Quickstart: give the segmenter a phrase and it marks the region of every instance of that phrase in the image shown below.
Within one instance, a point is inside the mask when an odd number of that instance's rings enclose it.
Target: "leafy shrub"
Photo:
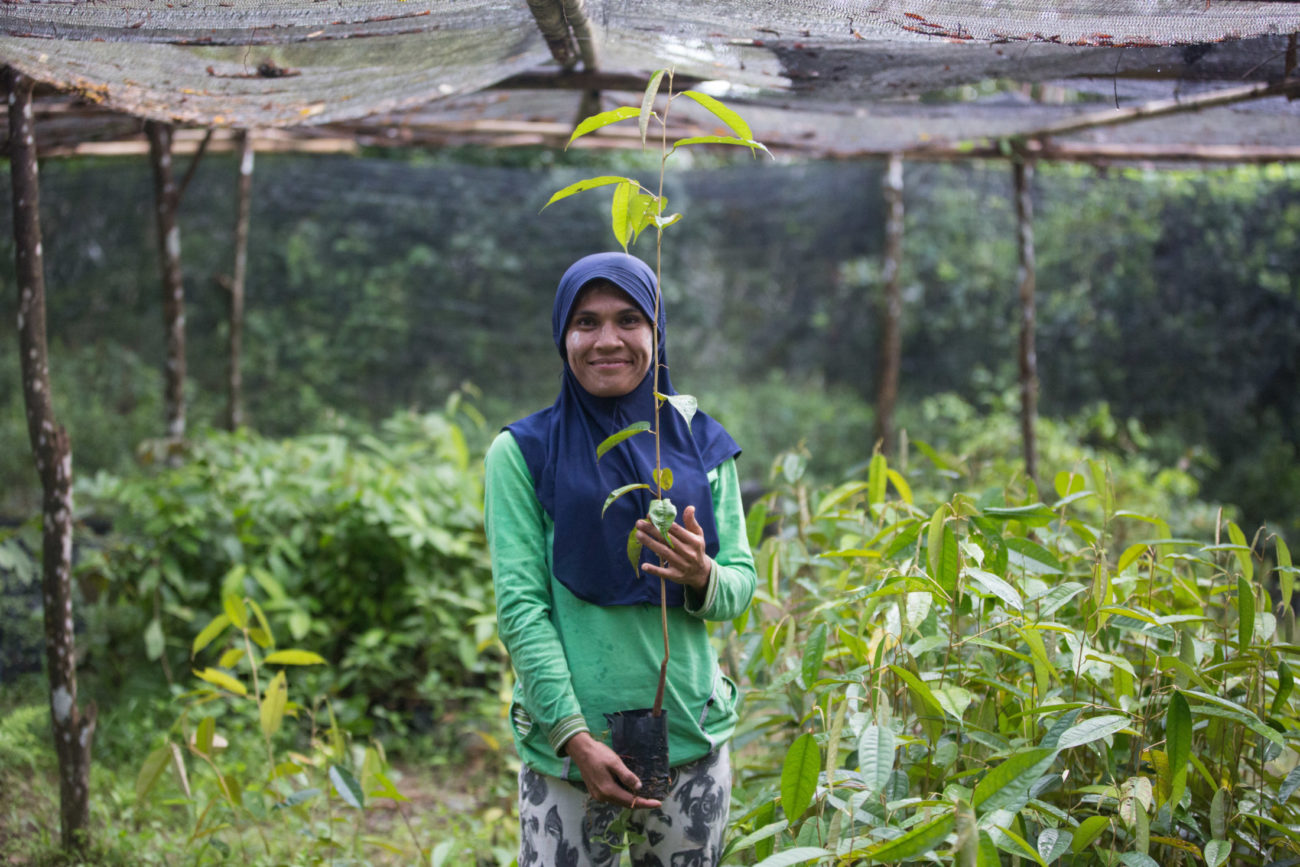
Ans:
[[[392,720],[413,719],[427,727],[448,704],[475,697],[499,676],[489,570],[483,543],[479,460],[469,452],[460,423],[474,419],[453,400],[446,414],[398,414],[384,423],[379,434],[343,431],[274,441],[249,433],[205,433],[188,445],[184,463],[124,478],[101,474],[80,487],[81,500],[113,521],[113,537],[86,557],[80,572],[83,582],[130,606],[100,607],[102,624],[114,610],[101,642],[143,635],[142,652],[171,671],[184,667],[195,632],[221,609],[222,593],[253,596],[294,641],[318,651],[331,663],[327,686],[352,697],[343,721],[357,730],[367,730],[372,706],[403,711]]]
[[[1045,497],[1016,475],[980,494],[949,493],[921,508],[911,486],[923,473],[902,474],[877,455],[862,478],[825,491],[807,486],[800,455],[778,462],[778,487],[750,510],[760,576],[758,598],[724,649],[751,682],[737,752],[738,799],[729,862],[840,865],[930,860],[963,865],[1022,863],[1150,867],[1157,864],[1283,863],[1300,849],[1300,711],[1291,674],[1300,657],[1292,598],[1295,572],[1285,542],[1275,537],[1276,561],[1263,562],[1265,532],[1250,539],[1231,521],[1216,526],[1208,539],[1175,535],[1164,516],[1122,508],[1114,482],[1138,471],[1087,460],[1057,468]],[[1262,583],[1274,576],[1281,591],[1277,608]],[[957,474],[937,451],[939,471]]]

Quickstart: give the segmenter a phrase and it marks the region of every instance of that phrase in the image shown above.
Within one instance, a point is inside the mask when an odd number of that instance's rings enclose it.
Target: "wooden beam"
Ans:
[[[1021,398],[1021,428],[1026,474],[1032,481],[1037,482],[1036,421],[1038,399],[1038,383],[1036,349],[1036,268],[1032,221],[1032,165],[1024,160],[1013,162],[1013,178],[1017,219],[1019,263],[1017,278],[1020,316],[1019,341],[1019,383]]]
[[[883,275],[882,322],[876,397],[875,438],[887,456],[895,453],[894,411],[897,400],[901,361],[901,273],[904,228],[903,157],[893,153],[889,158],[883,184],[883,193],[886,205],[886,218]]]

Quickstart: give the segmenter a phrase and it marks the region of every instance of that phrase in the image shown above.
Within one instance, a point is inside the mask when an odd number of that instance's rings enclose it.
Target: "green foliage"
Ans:
[[[927,859],[949,864],[996,864],[1007,857],[1040,864],[1107,865],[1187,864],[1286,860],[1300,848],[1300,703],[1295,700],[1290,672],[1300,654],[1294,620],[1273,612],[1261,582],[1290,566],[1265,559],[1266,533],[1250,539],[1231,521],[1212,526],[1201,537],[1175,534],[1166,515],[1127,508],[1118,483],[1150,470],[1140,460],[1115,456],[1110,466],[1085,458],[1061,465],[1044,492],[1012,473],[981,494],[953,493],[948,474],[994,481],[972,458],[982,449],[977,438],[959,456],[926,447],[930,467],[899,465],[908,495],[886,496],[878,480],[891,469],[876,455],[865,478],[822,490],[806,483],[799,459],[774,464],[773,487],[750,511],[768,529],[756,555],[760,576],[756,608],[725,645],[750,682],[736,759],[739,804],[730,850],[735,863],[869,864]],[[1058,433],[1059,454],[1080,454]],[[966,419],[964,432],[999,424]],[[766,809],[776,797],[785,817]]]
[[[428,728],[433,715],[480,695],[480,687],[498,683],[500,667],[482,532],[480,463],[470,452],[462,425],[476,417],[459,412],[456,398],[446,414],[398,414],[384,423],[381,434],[322,434],[273,442],[250,433],[209,433],[191,442],[184,464],[130,477],[98,476],[80,486],[81,499],[113,521],[114,537],[86,556],[80,567],[81,579],[137,612],[111,628],[118,641],[129,631],[145,638],[139,650],[174,670],[188,654],[201,627],[222,611],[222,597],[256,597],[268,621],[319,651],[332,668],[319,682],[350,697],[343,722],[358,732],[369,730],[371,708],[393,723]],[[239,608],[224,612],[238,628]]]

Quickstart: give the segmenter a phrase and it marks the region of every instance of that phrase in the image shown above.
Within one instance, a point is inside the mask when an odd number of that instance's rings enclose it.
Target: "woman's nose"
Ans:
[[[618,329],[614,323],[605,323],[600,326],[596,335],[596,344],[602,346],[610,346],[618,344]]]

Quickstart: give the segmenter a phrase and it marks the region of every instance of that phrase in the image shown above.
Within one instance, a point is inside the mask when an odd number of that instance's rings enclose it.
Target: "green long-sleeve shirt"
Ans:
[[[570,737],[585,730],[608,743],[606,713],[652,706],[663,652],[659,607],[651,605],[597,607],[576,597],[555,577],[552,568],[553,522],[536,498],[532,476],[513,436],[505,431],[496,437],[486,456],[485,519],[493,569],[499,631],[517,675],[511,712],[516,748],[525,764],[542,774],[579,779],[561,749]],[[669,756],[673,766],[696,760],[731,736],[736,722],[737,686],[720,671],[705,621],[730,620],[748,608],[757,581],[747,536],[734,458],[708,473],[718,534],[718,550],[706,592],[686,591],[686,606],[668,610],[670,656],[664,706],[669,715]]]

